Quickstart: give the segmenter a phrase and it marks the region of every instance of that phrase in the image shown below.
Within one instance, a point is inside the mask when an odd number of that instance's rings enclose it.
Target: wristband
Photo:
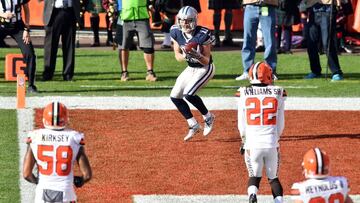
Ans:
[[[24,31],[30,32],[30,29],[26,27],[24,27]]]

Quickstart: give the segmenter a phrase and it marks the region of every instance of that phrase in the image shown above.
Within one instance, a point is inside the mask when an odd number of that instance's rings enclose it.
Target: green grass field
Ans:
[[[117,51],[107,50],[76,49],[76,56],[75,74],[73,82],[64,82],[61,75],[62,67],[62,63],[61,50],[59,54],[55,76],[52,81],[46,82],[41,82],[41,74],[43,70],[43,49],[36,49],[37,59],[37,80],[36,84],[41,93],[37,96],[56,95],[105,96],[167,96],[179,73],[184,69],[186,63],[179,63],[174,59],[173,52],[169,51],[157,51],[155,57],[155,68],[159,81],[154,83],[145,81],[145,66],[142,51],[131,51],[130,56],[129,72],[131,81],[126,82],[120,82],[120,67],[118,61]],[[360,82],[360,62],[358,55],[341,55],[339,58],[344,74],[345,80],[340,82],[331,83],[329,79],[304,80],[303,77],[310,72],[308,58],[306,52],[299,52],[292,55],[278,55],[278,65],[277,70],[280,80],[275,84],[283,86],[287,89],[289,96],[312,97],[360,97],[360,92],[358,89]],[[221,51],[213,52],[213,56],[216,67],[215,77],[199,94],[206,96],[232,96],[238,87],[248,85],[246,81],[239,82],[234,80],[235,77],[242,73],[241,55],[240,51]],[[3,68],[0,72],[0,96],[15,96],[16,92],[15,83],[4,80]],[[0,67],[4,67],[4,58],[7,53],[20,53],[20,49],[0,49]],[[321,59],[323,66],[323,74],[325,74],[326,61],[326,57],[322,54]],[[262,60],[262,53],[257,53],[257,61]]]
[[[56,72],[53,81],[41,82],[41,74],[43,70],[43,49],[36,49],[37,59],[37,78],[36,85],[41,93],[27,96],[48,96],[52,95],[71,96],[168,96],[177,76],[185,68],[185,63],[176,62],[172,52],[160,51],[156,52],[155,69],[159,80],[155,83],[144,81],[146,70],[142,52],[133,50],[130,55],[129,71],[131,80],[127,82],[120,82],[120,68],[116,51],[106,50],[77,49],[75,75],[73,82],[64,82],[61,75],[62,67],[62,57],[58,57]],[[328,79],[303,80],[303,76],[310,72],[308,58],[306,52],[289,55],[278,55],[278,71],[280,80],[275,83],[286,88],[289,96],[306,97],[360,97],[360,61],[358,55],[343,55],[339,57],[344,74],[345,80],[340,82],[332,82]],[[0,153],[0,202],[20,202],[19,187],[19,163],[16,116],[16,110],[4,110],[0,108],[0,128],[1,132]],[[214,78],[199,94],[205,96],[233,96],[238,87],[249,85],[246,81],[235,81],[235,77],[242,73],[241,52],[237,51],[223,51],[213,52],[213,56],[216,67],[216,73]],[[16,86],[15,82],[4,81],[4,68],[0,68],[0,96],[16,96]],[[6,53],[20,53],[20,49],[0,49],[0,67],[4,67]],[[321,61],[325,69],[326,58],[323,54]],[[262,52],[256,56],[258,61],[262,60]]]
[[[20,198],[19,189],[19,151],[18,142],[17,131],[16,110],[6,110],[0,109],[0,140],[1,138],[0,145],[0,202],[19,202]]]

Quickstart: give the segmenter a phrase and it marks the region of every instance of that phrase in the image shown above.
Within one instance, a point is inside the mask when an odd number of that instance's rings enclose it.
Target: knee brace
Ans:
[[[256,186],[258,189],[260,184],[261,178],[262,177],[250,177],[248,181],[248,187],[254,185],[252,186]]]
[[[278,178],[274,178],[276,179],[268,179],[269,183],[271,187],[273,197],[276,198],[278,196],[283,196],[283,189],[281,184]]]
[[[154,52],[154,48],[140,48],[142,49],[144,53],[149,54],[153,54]]]

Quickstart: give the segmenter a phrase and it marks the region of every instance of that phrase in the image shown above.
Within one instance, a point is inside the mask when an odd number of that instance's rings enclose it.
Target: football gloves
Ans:
[[[183,57],[184,57],[186,61],[193,63],[200,63],[199,59],[203,56],[200,52],[199,50],[199,52],[195,49],[193,48],[190,52],[186,52],[185,48],[183,47],[185,46],[181,46],[180,48],[182,51]]]
[[[82,176],[74,176],[74,181],[73,181],[75,186],[78,188],[82,187],[84,184],[84,180]]]
[[[245,151],[244,147],[244,143],[242,141],[240,148],[240,154],[243,155],[244,155]]]
[[[203,56],[200,52],[200,50],[197,50],[193,48],[192,49],[189,53],[186,53],[191,56],[191,57],[199,60],[202,56],[203,58]]]

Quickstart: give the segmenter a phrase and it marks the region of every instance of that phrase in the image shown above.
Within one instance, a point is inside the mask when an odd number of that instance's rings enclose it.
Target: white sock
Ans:
[[[210,117],[211,117],[211,113],[208,111],[209,112],[205,115],[203,115],[201,116],[205,119],[204,120]]]
[[[274,202],[277,203],[282,203],[283,201],[283,196],[277,196],[276,198],[275,196]]]
[[[191,127],[197,124],[197,122],[195,118],[193,117],[189,119],[187,119],[188,126],[189,125]]]
[[[164,40],[162,44],[163,45],[167,45],[171,46],[171,37],[170,33],[163,33],[164,35]]]
[[[249,185],[247,192],[248,192],[248,196],[250,196],[252,194],[257,194],[258,190],[258,188],[256,186],[252,185],[250,187]]]

